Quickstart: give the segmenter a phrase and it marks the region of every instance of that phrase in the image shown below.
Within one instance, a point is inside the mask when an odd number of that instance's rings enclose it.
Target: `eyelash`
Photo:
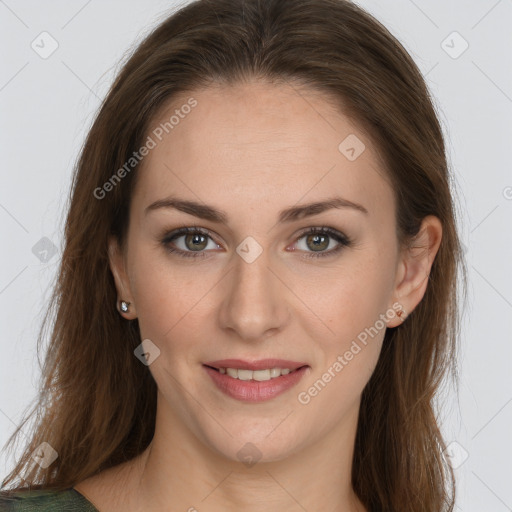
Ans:
[[[313,252],[302,257],[306,259],[315,258],[319,258],[333,256],[341,251],[345,247],[350,247],[353,243],[347,236],[329,227],[313,227],[301,233],[297,241],[311,234],[320,234],[327,235],[337,241],[339,245],[335,248],[325,252]],[[207,257],[207,251],[184,251],[180,249],[172,248],[169,244],[176,239],[183,235],[190,234],[200,234],[208,237],[213,240],[208,231],[198,226],[180,228],[166,235],[161,241],[162,244],[169,253],[174,253],[181,257],[198,258],[202,258]]]

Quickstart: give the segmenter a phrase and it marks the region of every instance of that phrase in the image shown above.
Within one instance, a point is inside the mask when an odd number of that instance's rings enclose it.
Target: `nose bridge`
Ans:
[[[242,339],[254,339],[263,338],[269,330],[281,329],[287,321],[287,304],[283,286],[270,269],[269,253],[250,239],[247,244],[241,243],[237,249],[237,253],[234,257],[233,271],[229,273],[229,284],[223,301],[221,315],[222,327],[235,330]]]

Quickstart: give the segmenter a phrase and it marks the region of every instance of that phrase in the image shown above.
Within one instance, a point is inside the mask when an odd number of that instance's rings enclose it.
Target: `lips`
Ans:
[[[254,371],[274,368],[289,369],[291,372],[304,366],[309,366],[304,362],[299,362],[281,359],[274,359],[263,359],[255,361],[250,361],[238,359],[227,359],[207,362],[202,364],[217,370],[221,368],[233,368],[245,370],[250,370]]]
[[[207,365],[203,365],[204,370],[208,374],[216,388],[229,397],[236,400],[250,403],[268,401],[284,393],[297,385],[302,378],[310,372],[310,367],[305,365],[298,367],[296,362],[286,362],[297,368],[293,370],[281,369],[290,372],[273,378],[260,381],[261,379],[247,379],[234,378],[227,374],[219,370]],[[277,361],[283,365],[283,360],[265,360],[264,364],[272,363],[273,364]],[[223,360],[221,364],[232,364],[234,360]],[[237,372],[247,372],[251,374],[251,370],[239,368]],[[257,362],[249,363],[245,361],[246,365],[253,365]],[[257,361],[259,365],[263,364],[261,361]],[[238,365],[241,360],[236,360]],[[256,374],[259,370],[253,370]]]

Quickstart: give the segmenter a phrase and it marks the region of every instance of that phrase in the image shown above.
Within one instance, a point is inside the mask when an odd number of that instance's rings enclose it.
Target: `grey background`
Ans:
[[[512,274],[509,267],[512,260],[512,176],[509,153],[512,141],[511,0],[436,1],[404,0],[380,1],[362,0],[357,2],[377,17],[405,45],[425,75],[437,105],[446,136],[449,156],[458,190],[457,200],[469,271],[469,299],[463,319],[460,366],[460,398],[447,388],[439,407],[444,429],[459,483],[457,510],[468,512],[512,510],[512,444],[510,438],[512,419]],[[58,264],[61,247],[62,214],[70,183],[71,171],[92,118],[119,67],[120,59],[174,7],[177,2],[156,0],[64,1],[0,0],[0,107],[1,174],[0,199],[1,258],[0,279],[1,348],[0,369],[0,447],[4,445],[31,399],[35,398],[40,373],[35,346],[42,313]],[[59,45],[45,60],[30,45],[51,48],[51,39],[39,35],[46,30]],[[14,461],[0,453],[0,478],[4,478]]]

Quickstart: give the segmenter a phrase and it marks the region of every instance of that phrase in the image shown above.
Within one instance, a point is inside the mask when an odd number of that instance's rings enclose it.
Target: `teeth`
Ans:
[[[245,381],[251,380],[262,381],[267,381],[271,379],[276,378],[282,375],[286,375],[292,371],[290,369],[286,369],[276,368],[253,371],[245,369],[225,368],[219,368],[220,373],[229,375],[230,377]]]

